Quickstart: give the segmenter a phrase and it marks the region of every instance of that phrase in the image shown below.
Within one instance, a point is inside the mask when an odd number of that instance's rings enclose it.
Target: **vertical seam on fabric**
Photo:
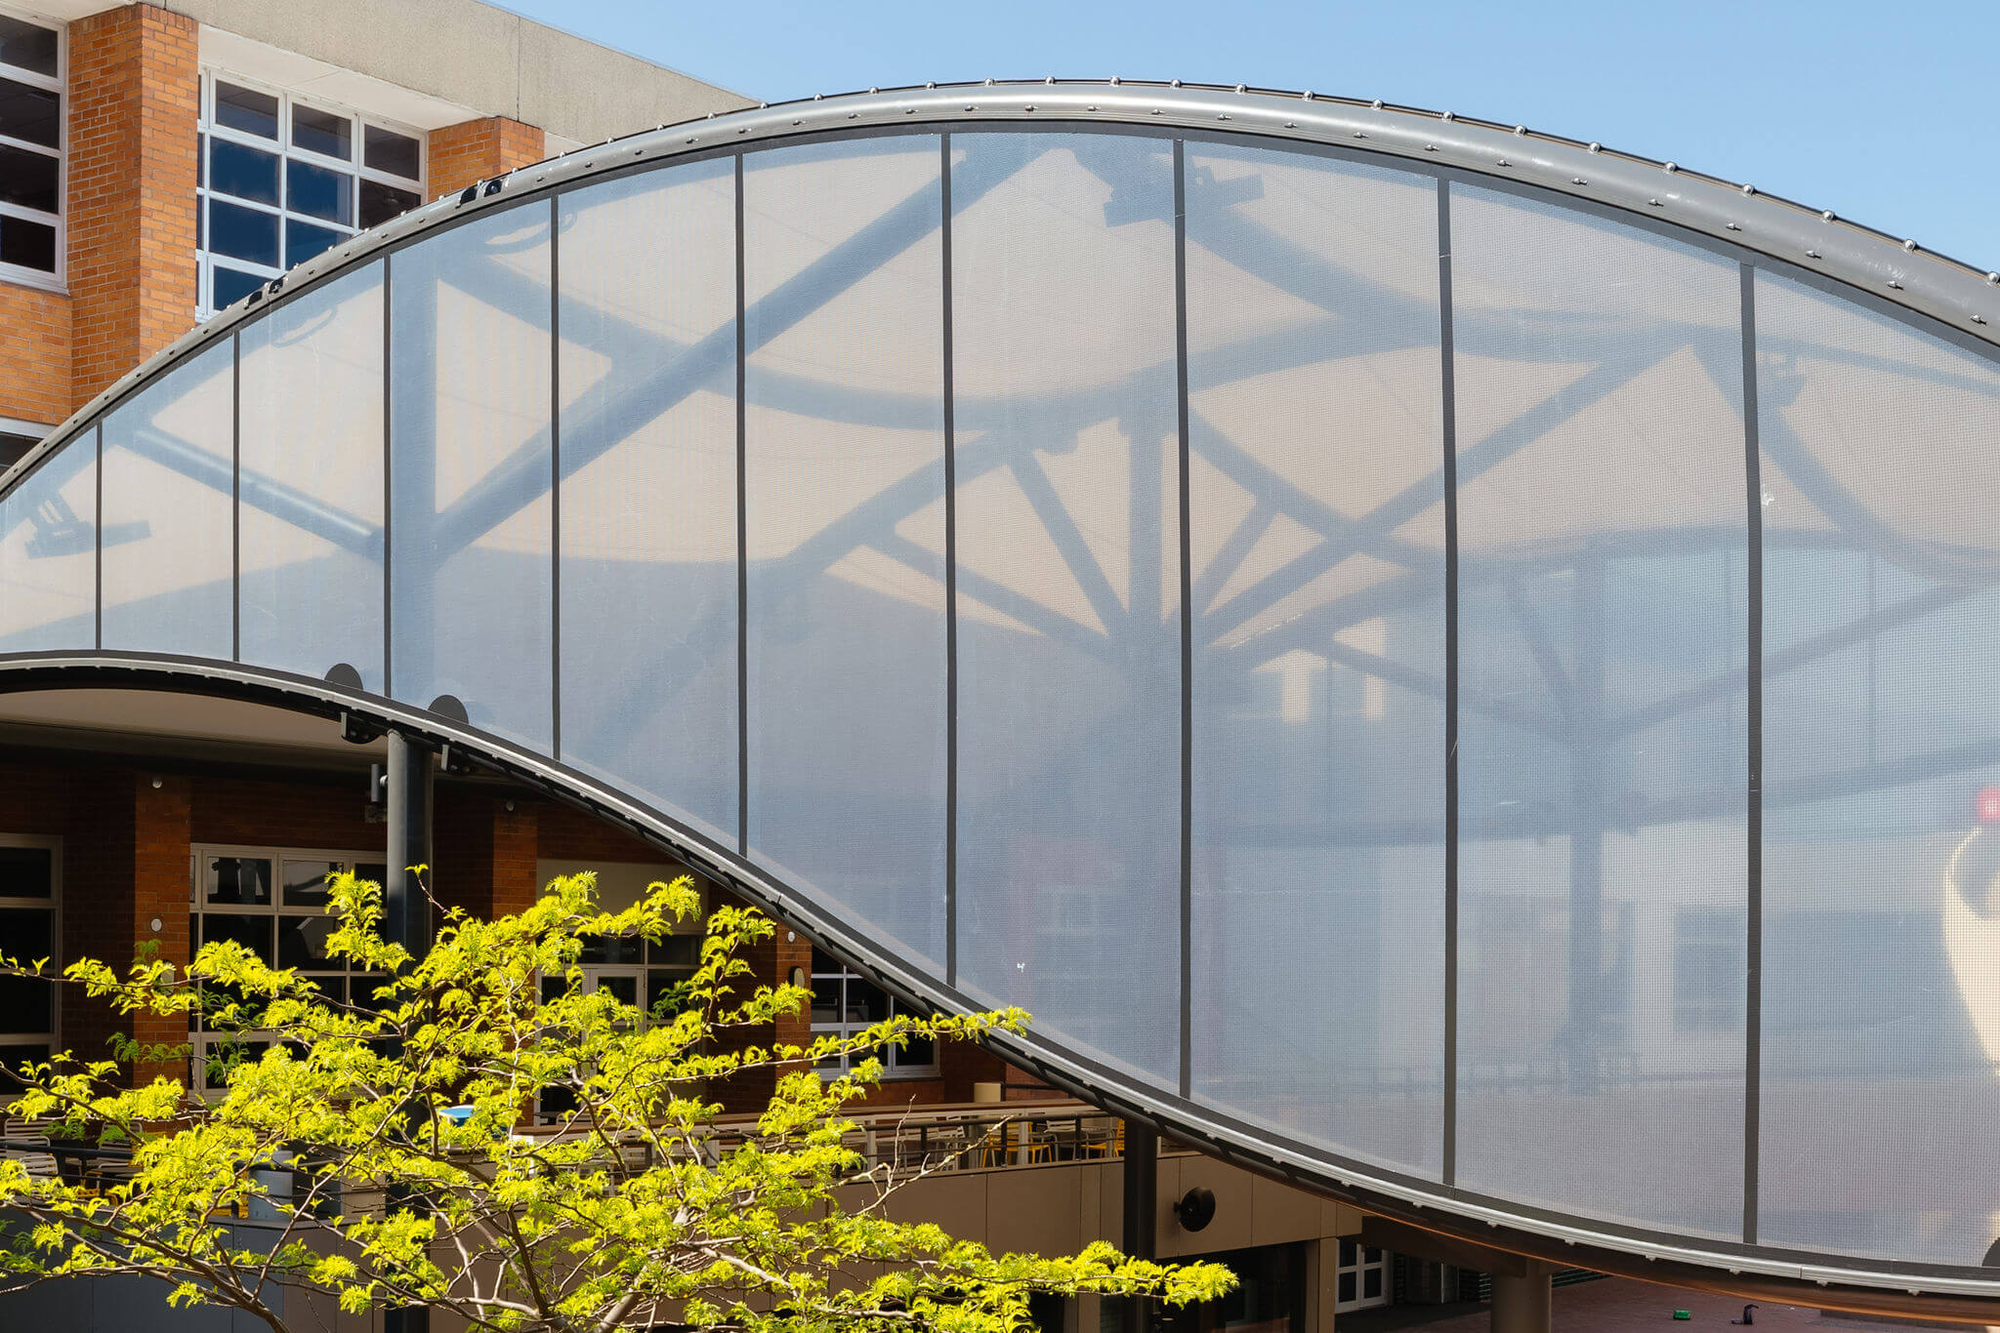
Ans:
[[[955,472],[954,321],[952,270],[951,135],[947,131],[940,136],[941,333],[943,456],[943,512],[946,672],[945,939],[945,970],[947,986],[957,986],[958,957],[957,938],[958,914],[957,888],[958,718]]]
[[[550,464],[550,688],[551,754],[559,763],[562,755],[561,718],[561,487],[560,288],[559,225],[561,193],[552,194],[549,201],[550,370],[549,427],[551,457]]]
[[[1437,183],[1437,232],[1439,300],[1441,485],[1443,494],[1444,586],[1444,951],[1441,1181],[1447,1187],[1455,1186],[1457,1170],[1459,931],[1459,803],[1458,776],[1459,700],[1459,586],[1453,302],[1451,251],[1450,182],[1441,178]]]
[[[1179,1092],[1184,1099],[1191,1095],[1193,1046],[1192,979],[1192,859],[1193,777],[1191,556],[1189,526],[1190,506],[1190,424],[1188,354],[1188,298],[1186,252],[1186,186],[1185,141],[1177,138],[1173,144],[1174,184],[1174,257],[1176,300],[1176,374],[1180,667],[1180,839],[1179,851],[1180,999]]]
[[[747,429],[746,391],[744,158],[740,152],[734,157],[735,332],[737,580],[738,794],[738,852],[749,854],[749,764],[747,582]]]
[[[1740,265],[1741,301],[1742,400],[1745,440],[1747,524],[1746,589],[1746,947],[1744,1031],[1745,1053],[1743,1196],[1743,1242],[1757,1243],[1760,1124],[1761,1116],[1762,782],[1762,491],[1756,362],[1755,267],[1747,263]]]

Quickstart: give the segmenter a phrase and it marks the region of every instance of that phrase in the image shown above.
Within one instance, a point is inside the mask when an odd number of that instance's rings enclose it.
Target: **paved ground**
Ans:
[[[1634,1330],[1669,1333],[1679,1330],[1726,1330],[1742,1315],[1743,1301],[1623,1279],[1606,1279],[1556,1289],[1554,1333],[1627,1333]],[[1390,1329],[1420,1328],[1426,1333],[1487,1333],[1488,1317],[1484,1306],[1455,1306],[1438,1312],[1445,1317],[1421,1323],[1411,1322],[1418,1311],[1408,1307],[1338,1317],[1337,1333],[1384,1333]],[[1910,1333],[1910,1329],[1938,1326],[1821,1315],[1817,1309],[1760,1302],[1754,1314],[1755,1327],[1782,1330],[1815,1329],[1822,1333]],[[1687,1309],[1693,1317],[1685,1322],[1672,1319],[1675,1309]],[[1972,1333],[1976,1326],[1958,1326],[1965,1333]]]

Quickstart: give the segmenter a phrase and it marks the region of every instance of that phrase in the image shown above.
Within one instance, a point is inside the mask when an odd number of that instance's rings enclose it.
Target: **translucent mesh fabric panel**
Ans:
[[[1497,194],[1451,187],[1460,593],[1460,850],[1458,1183],[1465,1187],[1640,1225],[1730,1237],[1740,1235],[1744,1107],[1744,965],[1747,924],[1746,517],[1739,266],[1622,226]]]
[[[2000,1120],[2000,832],[1989,821],[2000,798],[2000,716],[1992,667],[2000,658],[2000,470],[1994,462],[2000,374],[1992,362],[1845,301],[1760,273],[1756,309],[1764,529],[1764,692],[1763,1011],[1759,1239],[1765,1243],[1956,1265],[1980,1265],[2000,1234],[1992,1136]]]
[[[961,984],[978,996],[1025,1006],[1040,1033],[1169,1087],[1179,1076],[1180,619],[1173,178],[1167,141],[1096,135],[966,135],[955,141],[953,262],[959,701],[959,955]]]
[[[919,136],[760,153],[745,157],[746,488],[750,799],[748,841],[751,854],[793,883],[817,890],[940,973],[945,954],[946,646],[944,607],[942,270],[939,140]]]
[[[540,750],[551,746],[551,395],[549,209],[539,204],[510,209],[396,253],[391,262],[392,599],[390,684],[395,698],[425,707],[442,694],[461,700],[474,726]]]
[[[560,578],[562,759],[679,816],[733,849],[738,825],[737,592],[734,198],[733,162],[722,160],[607,183],[564,196],[560,206],[561,561]]]
[[[96,546],[96,432],[85,432],[60,448],[0,500],[0,653],[91,649],[95,644]]]
[[[110,414],[103,425],[102,478],[102,647],[107,649],[231,659],[233,652],[233,484],[234,342],[226,339],[185,362]]]
[[[1290,153],[1190,144],[1187,154],[1188,323],[1192,433],[1190,521],[1194,619],[1193,1094],[1301,1138],[1435,1177],[1442,1154],[1444,899],[1443,523],[1436,185],[1428,178],[1370,170]]]
[[[301,296],[244,328],[241,335],[240,434],[240,620],[242,661],[322,679],[337,662],[354,666],[369,691],[383,689],[384,607],[383,554],[384,465],[383,274],[379,263]]]

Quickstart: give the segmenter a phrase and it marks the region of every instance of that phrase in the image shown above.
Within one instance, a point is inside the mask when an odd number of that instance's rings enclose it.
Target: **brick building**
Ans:
[[[0,470],[174,339],[314,256],[424,203],[611,136],[749,106],[747,98],[468,0],[346,0],[308,7],[215,0],[105,6],[106,0],[0,1]],[[331,720],[197,695],[66,689],[0,693],[0,949],[27,956],[124,958],[141,945],[182,960],[204,940],[234,938],[337,989],[350,983],[317,952],[318,884],[331,867],[381,872],[385,849],[381,804],[366,783],[382,743],[350,744]],[[681,867],[654,842],[495,772],[445,772],[436,782],[434,887],[440,901],[482,914],[521,908],[553,873],[592,868],[613,901]],[[1162,1178],[1212,1186],[1223,1201],[1216,1228],[1198,1240],[1159,1215],[1161,1253],[1241,1252],[1246,1274],[1263,1274],[1259,1310],[1298,1331],[1330,1328],[1334,1311],[1386,1301],[1394,1283],[1383,1252],[1349,1240],[1360,1224],[1353,1211],[1202,1158],[1166,1158]],[[933,1190],[930,1206],[961,1233],[1052,1250],[1118,1234],[1116,1163],[1038,1162],[1004,1180],[971,1174]],[[874,1103],[885,1109],[1055,1099],[1056,1091],[980,1048],[898,1051]],[[795,931],[783,930],[753,959],[761,979],[810,975],[816,1004],[779,1035],[795,1040],[885,1017],[896,1000]],[[0,982],[0,1058],[101,1050],[116,1026],[107,1010],[45,987]],[[589,981],[640,998],[687,965],[686,944],[592,961]],[[62,1326],[107,1327],[136,1309],[81,1306],[53,1306]],[[1089,1302],[1060,1315],[1070,1330],[1096,1325]],[[171,1044],[191,1035],[158,1025],[131,1035]],[[760,1089],[741,1085],[727,1095],[748,1110]]]

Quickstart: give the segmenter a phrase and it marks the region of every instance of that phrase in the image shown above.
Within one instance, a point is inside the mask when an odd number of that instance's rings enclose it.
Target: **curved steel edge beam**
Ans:
[[[1927,1316],[1980,1324],[2000,1323],[2000,1276],[1974,1277],[1970,1269],[1896,1262],[1869,1268],[1840,1266],[1818,1255],[1718,1242],[1712,1248],[1664,1233],[1643,1232],[1506,1203],[1282,1139],[1078,1056],[1031,1032],[990,1039],[1006,1057],[1095,1106],[1154,1125],[1164,1134],[1257,1173],[1444,1235],[1560,1263],[1661,1282],[1867,1313],[1908,1313],[1914,1296]],[[903,999],[960,1012],[980,1008],[973,998],[886,955],[821,905],[685,826],[580,773],[422,709],[310,678],[201,659],[95,653],[46,653],[0,658],[0,694],[61,688],[134,689],[228,698],[329,717],[345,712],[471,753],[493,770],[619,824],[751,900],[780,921],[827,945]]]
[[[442,198],[324,252],[181,338],[105,389],[16,464],[10,475],[22,475],[89,421],[173,364],[236,329],[288,294],[364,264],[383,251],[487,211],[644,164],[714,155],[802,136],[942,126],[961,132],[1051,123],[1103,129],[1260,137],[1328,147],[1363,160],[1401,159],[1405,167],[1492,187],[1526,186],[1579,200],[1672,232],[1723,243],[1730,253],[1754,252],[1876,303],[1926,316],[1960,345],[2000,346],[2000,274],[1987,273],[1822,212],[1691,171],[1567,140],[1439,113],[1295,93],[1124,82],[991,82],[840,95],[741,111],[634,134],[516,170],[473,191]]]

